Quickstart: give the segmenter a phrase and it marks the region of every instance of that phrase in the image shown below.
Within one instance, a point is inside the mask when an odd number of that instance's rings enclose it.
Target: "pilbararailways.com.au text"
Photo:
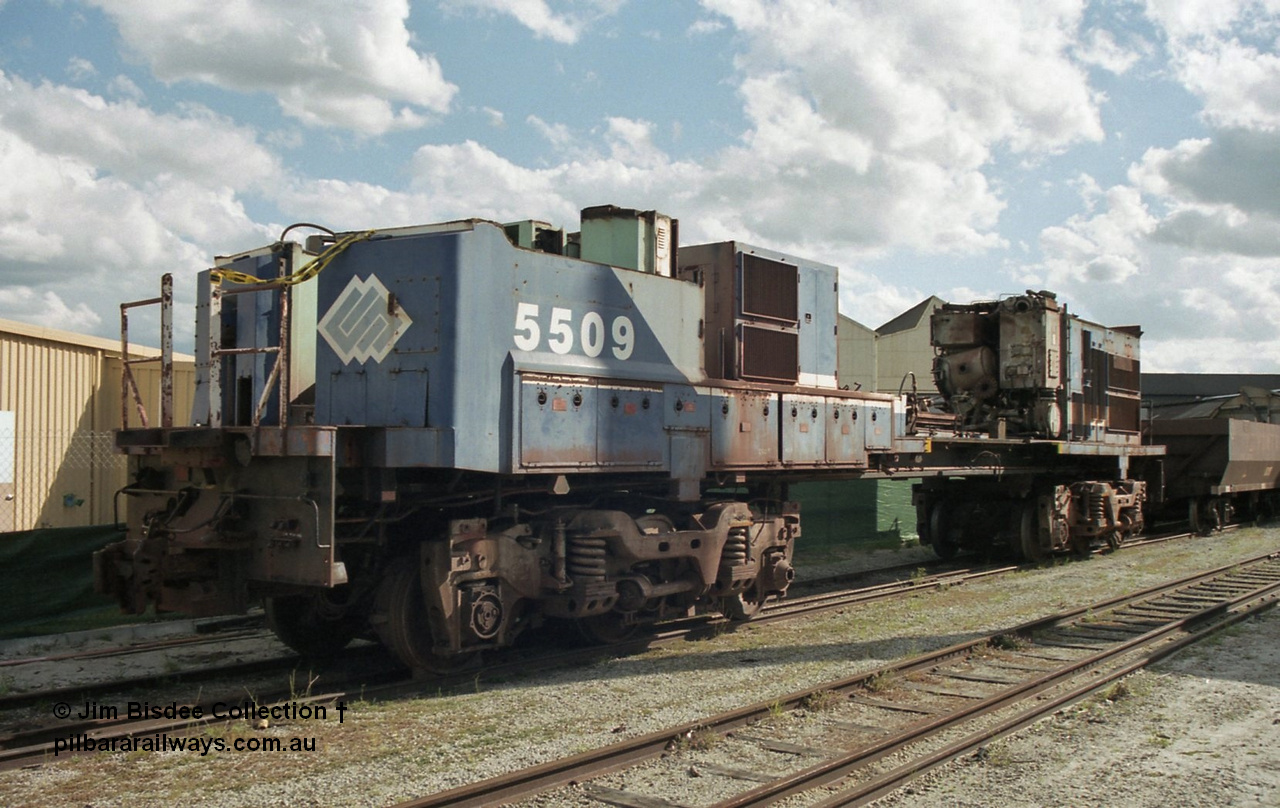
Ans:
[[[150,736],[115,738],[95,738],[82,734],[56,739],[54,743],[54,757],[62,753],[99,752],[176,752],[196,754],[203,757],[213,752],[315,752],[317,747],[315,737],[280,738],[276,737],[244,737],[232,739],[171,736],[165,733]]]

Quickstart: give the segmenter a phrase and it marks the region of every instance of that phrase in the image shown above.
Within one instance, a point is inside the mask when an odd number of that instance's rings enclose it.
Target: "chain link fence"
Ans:
[[[84,430],[35,432],[18,431],[11,423],[0,422],[0,533],[54,527],[77,527],[115,522],[113,502],[115,492],[125,484],[127,477],[127,458],[114,450],[113,432]]]

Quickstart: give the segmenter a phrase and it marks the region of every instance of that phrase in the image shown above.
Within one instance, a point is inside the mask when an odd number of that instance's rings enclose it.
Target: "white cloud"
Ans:
[[[573,143],[574,138],[567,125],[560,123],[552,124],[545,121],[539,117],[531,114],[527,117],[526,122],[555,148],[560,149],[566,148]]]
[[[1146,0],[1146,15],[1165,31],[1176,75],[1187,89],[1202,100],[1204,119],[1214,126],[1256,128],[1274,130],[1280,127],[1280,61],[1275,52],[1277,38],[1280,34],[1280,0]]]
[[[1213,42],[1194,49],[1188,48],[1179,58],[1179,74],[1187,88],[1204,101],[1204,118],[1213,125],[1223,127],[1254,127],[1273,131],[1280,127],[1280,58],[1274,53],[1262,53],[1255,47],[1243,45],[1234,39],[1228,42]]]
[[[1146,14],[1163,28],[1171,39],[1180,41],[1206,36],[1214,36],[1228,30],[1244,17],[1258,12],[1273,13],[1280,8],[1280,3],[1252,0],[1145,0]]]
[[[161,273],[174,272],[179,303],[189,305],[194,292],[192,273],[207,266],[211,253],[267,242],[272,232],[251,220],[237,194],[274,188],[283,178],[277,159],[257,144],[254,133],[195,106],[167,116],[141,107],[132,101],[111,102],[82,90],[45,83],[38,86],[0,73],[0,174],[7,179],[0,186],[0,263],[5,281],[0,316],[108,336],[119,332],[112,310],[119,301],[154,295]],[[155,342],[151,313],[139,315],[139,332]],[[190,318],[175,322],[183,345],[189,344]]]
[[[81,333],[93,331],[102,323],[102,318],[84,302],[69,306],[56,292],[50,291],[39,292],[27,286],[0,287],[0,311],[9,319],[16,319],[33,324]]]
[[[725,29],[726,25],[724,21],[719,19],[700,19],[691,24],[686,33],[692,37],[703,36],[715,33]]]
[[[74,80],[81,81],[96,74],[96,69],[91,61],[78,57],[73,57],[68,61],[67,74]]]
[[[1168,212],[1155,235],[1157,239],[1209,252],[1223,251],[1245,255],[1280,255],[1280,200],[1275,193],[1280,184],[1280,132],[1253,132],[1241,130],[1217,131],[1211,139],[1186,140],[1169,149],[1150,149],[1130,171],[1131,183],[1159,200]]]
[[[666,155],[652,143],[653,126],[650,122],[619,117],[608,118],[608,126],[606,138],[609,143],[612,158],[619,163],[638,168],[651,168],[660,166],[667,161]]]
[[[908,246],[930,251],[975,251],[1004,243],[993,231],[1004,203],[985,175],[998,148],[1025,154],[1053,153],[1079,142],[1103,138],[1097,100],[1086,73],[1072,58],[1083,10],[1079,2],[965,2],[941,4],[915,0],[883,6],[810,2],[806,0],[703,0],[703,7],[730,21],[745,38],[746,52],[737,59],[746,114],[751,124],[742,147],[726,153],[707,196],[732,198],[742,210],[725,214],[755,236],[776,240],[782,231],[806,230],[848,250]]]
[[[47,83],[36,86],[0,72],[0,126],[34,144],[42,152],[73,157],[113,175],[138,183],[161,174],[172,174],[215,186],[250,187],[276,177],[280,169],[276,158],[256,143],[255,133],[201,107],[187,106],[181,115],[160,115],[129,100],[111,102],[83,90]]]
[[[230,4],[211,4],[197,0],[168,0],[162,3],[137,3],[130,0],[89,0],[103,9],[116,23],[127,48],[146,62],[157,77],[166,82],[197,81],[243,92],[265,92],[275,96],[283,113],[312,125],[339,127],[370,134],[424,126],[430,113],[446,113],[457,88],[445,80],[437,60],[414,49],[405,23],[409,12],[408,0],[318,0],[302,8],[285,0],[243,0]]]
[[[91,165],[75,157],[42,152],[15,135],[0,128],[0,172],[9,179],[0,188],[0,260],[9,294],[0,299],[0,317],[35,322],[50,316],[44,323],[75,330],[99,326],[105,336],[119,328],[85,316],[85,312],[110,310],[115,302],[149,295],[164,272],[192,271],[206,265],[205,251],[178,236],[164,221],[178,222],[181,212],[159,210],[152,189],[139,189],[117,178],[100,176]]]
[[[121,74],[113,78],[109,83],[108,88],[114,96],[140,102],[145,99],[145,94],[141,88],[127,76]]]
[[[506,128],[505,114],[501,111],[490,107],[483,107],[482,111],[488,119],[490,126],[501,129]]]
[[[1047,288],[1073,296],[1097,296],[1101,288],[1123,288],[1142,271],[1147,260],[1143,242],[1157,227],[1157,220],[1147,209],[1139,191],[1129,186],[1115,186],[1101,194],[1101,210],[1091,215],[1072,216],[1062,225],[1045,228],[1041,233],[1040,246],[1044,259],[1041,264],[1023,268],[1018,274],[1018,281],[1025,286]],[[1075,182],[1091,212],[1098,206],[1100,191],[1092,177],[1083,177]]]
[[[544,38],[564,44],[574,44],[592,23],[616,13],[626,0],[584,0],[552,3],[547,0],[443,0],[441,5],[448,9],[470,8],[490,13],[508,15],[527,28],[538,38]]]
[[[1075,49],[1076,58],[1087,64],[1095,65],[1118,75],[1124,74],[1141,58],[1139,53],[1122,47],[1116,41],[1112,32],[1099,28],[1089,30],[1081,45]]]

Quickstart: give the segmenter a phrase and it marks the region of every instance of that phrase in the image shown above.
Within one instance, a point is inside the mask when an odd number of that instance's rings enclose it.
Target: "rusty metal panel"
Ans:
[[[953,310],[944,308],[934,312],[930,320],[931,342],[935,347],[946,348],[975,347],[991,341],[984,333],[983,324],[988,320],[982,313],[972,310]]]
[[[244,510],[244,518],[261,540],[254,542],[247,572],[249,579],[268,582],[330,587],[347,582],[346,570],[334,557],[334,498],[335,468],[334,457],[256,458],[252,466],[241,472],[244,490],[232,495]],[[306,488],[298,488],[298,481],[307,481]]]
[[[865,433],[865,445],[868,450],[886,450],[892,448],[893,434],[893,414],[891,402],[885,401],[867,401],[862,403],[863,418]]]
[[[526,467],[587,467],[596,465],[597,425],[598,402],[595,383],[588,379],[530,376],[521,377],[519,433],[520,465]]]
[[[834,465],[865,466],[867,462],[865,447],[865,431],[864,416],[858,402],[846,399],[828,398],[826,406],[825,453],[827,462]]]
[[[1175,498],[1218,495],[1237,492],[1271,490],[1280,484],[1280,425],[1234,419],[1200,418],[1196,419],[1158,419],[1151,422],[1151,440],[1168,448],[1165,464],[1167,498]]]
[[[1032,389],[1055,390],[1061,385],[1062,347],[1061,343],[1062,311],[1052,299],[1024,297],[1002,300],[999,322],[1000,336],[999,350],[1000,384],[1004,389]]]
[[[779,462],[778,429],[778,403],[776,394],[750,391],[718,390],[711,395],[712,467],[767,466]]]
[[[826,397],[785,394],[781,396],[781,446],[783,464],[812,465],[824,464],[827,460],[826,445],[826,430],[828,425]]]
[[[596,455],[598,463],[603,466],[664,466],[664,450],[668,442],[664,439],[662,404],[664,399],[661,388],[602,384],[597,389],[597,438]]]

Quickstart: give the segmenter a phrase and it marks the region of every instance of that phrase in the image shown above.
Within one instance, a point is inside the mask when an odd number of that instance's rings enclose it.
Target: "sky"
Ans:
[[[580,208],[602,204],[661,211],[679,218],[683,244],[734,239],[839,266],[841,312],[874,328],[932,294],[957,303],[1048,288],[1076,314],[1104,325],[1142,325],[1144,371],[1280,373],[1280,0],[508,0],[222,0],[0,0],[0,317],[112,338],[119,335],[119,302],[157,295],[160,274],[175,274],[177,347],[190,352],[196,273],[221,256],[268,244],[294,221],[350,230],[470,218],[541,219],[576,230]],[[145,316],[131,314],[131,334],[154,344]]]

